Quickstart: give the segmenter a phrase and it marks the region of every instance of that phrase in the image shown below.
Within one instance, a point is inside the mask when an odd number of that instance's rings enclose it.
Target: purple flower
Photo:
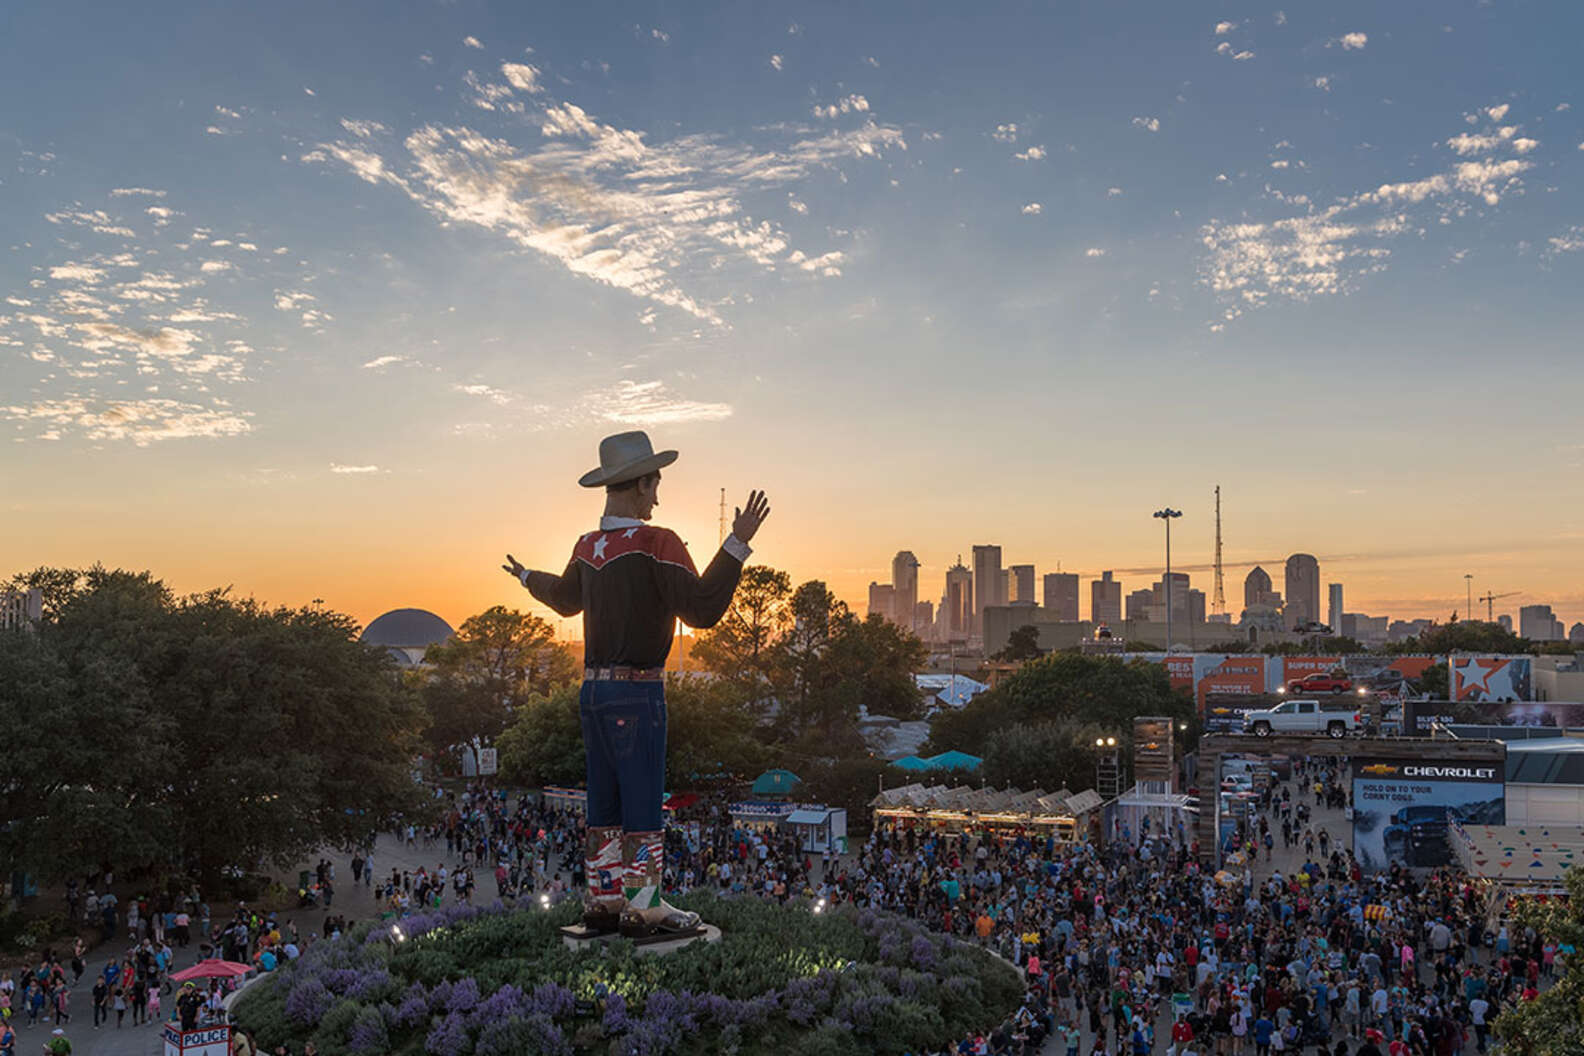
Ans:
[[[610,1034],[616,1034],[623,1033],[631,1029],[632,1024],[626,1013],[626,1002],[620,993],[612,992],[606,998],[602,1024],[606,1032]]]
[[[398,1026],[405,1028],[413,1028],[425,1022],[429,1016],[429,994],[421,983],[414,982],[405,993],[402,1001],[395,1011],[395,1020]]]
[[[470,1020],[470,1025],[476,1028],[513,1019],[520,1019],[527,1013],[528,1001],[526,995],[517,987],[508,984],[503,986],[488,998],[478,1003]]]
[[[335,1001],[335,997],[324,984],[316,979],[309,979],[297,984],[288,995],[285,1002],[285,1011],[288,1018],[301,1027],[314,1028]]]
[[[477,1007],[481,999],[481,995],[476,979],[469,977],[461,980],[452,986],[445,1007],[447,1011],[452,1013],[463,1012],[470,1012]]]
[[[552,982],[539,985],[528,995],[527,1008],[530,1015],[539,1015],[551,1020],[563,1018],[572,1015],[575,1009],[576,999],[573,993],[564,986]]]
[[[938,960],[935,944],[927,937],[921,935],[915,937],[912,941],[910,951],[910,958],[913,965],[918,968],[927,970],[933,968]]]
[[[433,1056],[463,1056],[472,1048],[462,1014],[453,1012],[436,1023],[427,1036],[425,1042],[425,1052]]]
[[[390,1048],[390,1041],[384,1018],[378,1008],[366,1007],[358,1015],[349,1034],[348,1047],[350,1052],[374,1054],[388,1052]]]
[[[428,993],[429,1011],[437,1013],[446,1011],[449,1003],[453,984],[448,980],[442,980]]]
[[[381,967],[357,973],[357,978],[344,990],[345,996],[364,1002],[377,996],[391,984],[391,975]]]

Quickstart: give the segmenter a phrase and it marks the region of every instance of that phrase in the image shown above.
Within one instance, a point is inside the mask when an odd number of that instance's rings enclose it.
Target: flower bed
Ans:
[[[401,940],[389,924],[361,924],[337,941],[321,942],[240,997],[233,1013],[267,1052],[285,1041],[295,1048],[311,1038],[324,1056],[381,1053],[444,1056],[599,1053],[896,1054],[937,1046],[970,1030],[988,1030],[1014,1011],[1023,993],[1016,971],[981,949],[932,932],[905,918],[844,907],[817,916],[801,908],[698,894],[678,900],[723,930],[720,943],[699,942],[667,956],[638,956],[630,943],[617,941],[574,952],[565,947],[555,929],[577,919],[578,907],[566,904],[551,911],[456,907],[400,921]]]

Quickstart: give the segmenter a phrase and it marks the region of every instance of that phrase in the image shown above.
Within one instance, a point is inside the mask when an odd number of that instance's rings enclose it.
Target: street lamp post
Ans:
[[[1172,618],[1172,588],[1170,558],[1170,525],[1172,519],[1182,517],[1182,512],[1166,507],[1153,513],[1153,517],[1164,520],[1166,528],[1166,563],[1165,570],[1166,610],[1166,639],[1165,647],[1167,652],[1171,652]]]

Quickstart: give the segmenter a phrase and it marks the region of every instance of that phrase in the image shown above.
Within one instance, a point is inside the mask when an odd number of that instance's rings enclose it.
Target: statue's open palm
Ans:
[[[750,542],[770,512],[767,498],[762,491],[755,490],[750,493],[746,506],[737,508],[733,524],[732,533],[737,539],[746,544]]]

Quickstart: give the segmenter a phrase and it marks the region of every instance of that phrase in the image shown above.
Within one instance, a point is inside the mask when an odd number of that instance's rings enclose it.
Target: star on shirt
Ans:
[[[605,551],[608,544],[608,536],[602,535],[594,542],[593,555],[596,560],[603,560],[605,556]]]
[[[623,538],[630,539],[635,535],[639,528],[633,527],[626,530],[623,534]]]

